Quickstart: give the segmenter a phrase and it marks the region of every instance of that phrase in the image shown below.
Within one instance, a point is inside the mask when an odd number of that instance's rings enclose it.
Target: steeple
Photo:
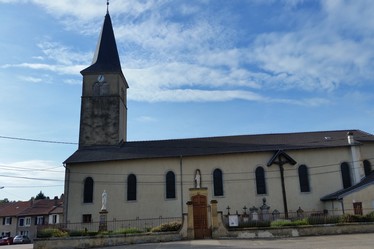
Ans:
[[[94,146],[116,146],[126,141],[127,133],[127,91],[128,85],[122,70],[111,20],[108,9],[109,1],[107,1],[107,11],[97,45],[92,64],[80,72],[83,76],[80,123],[79,144],[79,148]]]
[[[92,63],[92,65],[85,69],[81,71],[82,74],[99,72],[120,72],[122,73],[120,60],[119,57],[115,38],[111,20],[109,13],[107,8],[107,13],[106,13],[104,22],[98,42],[97,46]]]

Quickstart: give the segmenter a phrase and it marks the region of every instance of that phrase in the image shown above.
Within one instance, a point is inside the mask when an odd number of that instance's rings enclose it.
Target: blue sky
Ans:
[[[136,1],[132,0],[112,0],[109,7],[123,70],[130,87],[128,91],[128,141],[268,133],[282,133],[326,130],[359,129],[373,134],[374,111],[372,107],[374,98],[374,2],[370,0],[234,0],[173,0]],[[0,62],[0,170],[0,199],[26,200],[42,191],[52,198],[63,193],[64,170],[62,162],[76,150],[78,138],[82,76],[79,72],[91,63],[106,11],[106,0],[0,0],[1,17]],[[46,143],[4,138],[5,137],[22,138],[69,143]]]

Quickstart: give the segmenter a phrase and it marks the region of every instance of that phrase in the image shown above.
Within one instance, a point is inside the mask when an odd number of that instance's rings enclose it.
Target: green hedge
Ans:
[[[159,226],[155,227],[151,229],[151,232],[162,232],[177,231],[181,228],[182,224],[181,222],[170,222],[168,223],[162,224]]]

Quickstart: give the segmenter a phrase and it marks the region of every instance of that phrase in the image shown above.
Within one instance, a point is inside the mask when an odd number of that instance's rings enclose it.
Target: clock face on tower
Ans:
[[[104,82],[105,78],[104,75],[99,75],[97,79],[100,83]]]

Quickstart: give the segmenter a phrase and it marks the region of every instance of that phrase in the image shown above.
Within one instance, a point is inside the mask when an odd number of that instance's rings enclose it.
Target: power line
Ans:
[[[24,138],[16,137],[4,136],[0,136],[0,138],[5,139],[15,140],[31,142],[47,143],[56,144],[64,144],[73,145],[77,145],[78,143],[71,142],[59,141],[46,140],[36,139]]]

